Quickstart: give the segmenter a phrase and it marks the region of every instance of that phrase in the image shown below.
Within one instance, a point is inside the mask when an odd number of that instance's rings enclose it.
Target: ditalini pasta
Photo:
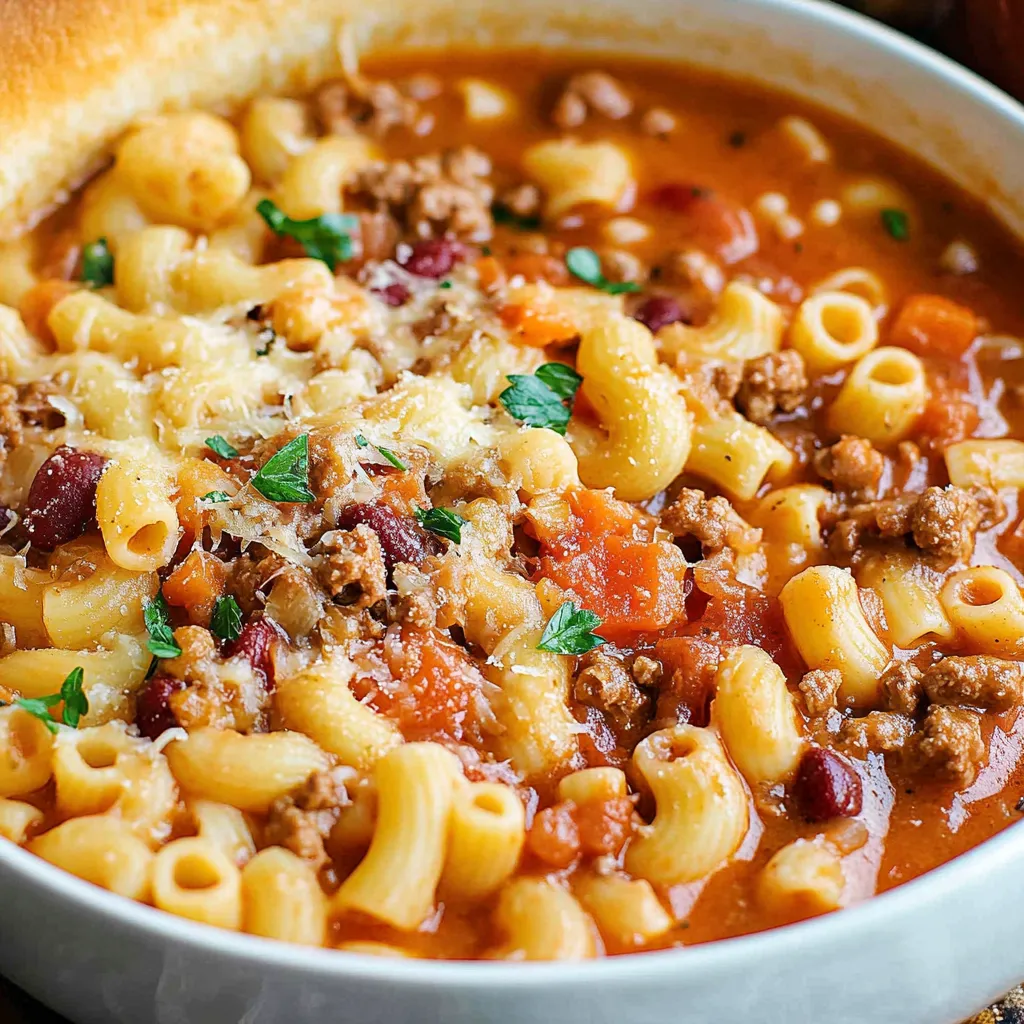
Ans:
[[[354,62],[286,95],[138,101],[136,118],[101,103],[106,150],[79,154],[95,175],[57,211],[33,219],[37,183],[0,173],[0,774],[0,836],[89,883],[202,924],[349,955],[513,961],[596,958],[719,939],[839,910],[989,837],[1019,809],[1024,647],[1024,418],[1020,406],[1021,258],[972,202],[902,156],[818,111],[664,65],[611,61],[608,70],[566,55],[455,53]]]

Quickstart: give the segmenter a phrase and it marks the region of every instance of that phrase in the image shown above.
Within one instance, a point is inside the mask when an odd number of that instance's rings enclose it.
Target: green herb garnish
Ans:
[[[239,453],[225,438],[220,435],[215,435],[205,439],[205,445],[212,450],[215,454],[224,459],[230,459],[238,457]]]
[[[220,503],[229,501],[231,496],[225,492],[216,490],[205,493],[200,499],[200,501],[210,503]]]
[[[573,400],[583,379],[575,370],[563,363],[547,363],[539,367],[535,372],[535,376],[548,386],[552,391],[562,399]]]
[[[175,658],[181,655],[182,650],[175,640],[170,622],[169,609],[161,591],[152,600],[146,603],[144,610],[144,622],[150,637],[147,646],[149,651],[158,658]]]
[[[81,280],[97,288],[112,285],[114,281],[114,258],[108,246],[107,239],[102,237],[97,240],[84,246],[82,253],[82,263]]]
[[[603,622],[595,613],[585,609],[577,609],[572,601],[565,601],[547,623],[537,649],[543,651],[560,654],[583,654],[603,644],[607,641],[591,632]]]
[[[506,206],[500,203],[494,203],[491,209],[493,220],[495,224],[508,226],[524,232],[539,230],[542,224],[541,218],[537,216],[525,216],[517,214]]]
[[[582,379],[575,371],[563,364],[550,363],[540,366],[534,375],[507,375],[511,386],[498,395],[501,404],[512,417],[529,426],[549,428],[564,436],[571,416],[574,397]]]
[[[566,253],[565,264],[573,275],[594,287],[610,295],[639,292],[642,288],[635,282],[610,282],[602,274],[600,259],[594,250],[584,247],[574,247]]]
[[[210,629],[213,634],[223,641],[233,641],[241,634],[242,613],[240,607],[232,596],[228,595],[217,598],[212,612]]]
[[[36,698],[17,698],[14,703],[43,722],[52,733],[56,733],[58,728],[50,713],[50,709],[63,702],[62,718],[63,724],[77,729],[80,719],[89,712],[88,700],[83,690],[84,670],[79,666],[73,669],[64,680],[58,693]]]
[[[468,522],[465,518],[453,511],[442,508],[423,509],[418,507],[414,512],[414,516],[419,524],[426,529],[435,534],[450,540],[457,544],[461,543],[461,528]]]
[[[408,470],[408,465],[403,461],[390,449],[383,446],[371,444],[362,434],[355,434],[355,441],[360,448],[373,447],[389,464],[398,469],[404,471]]]
[[[284,446],[267,461],[251,480],[252,486],[269,501],[305,503],[315,501],[315,495],[308,489],[308,434],[301,434]]]
[[[883,209],[880,214],[882,223],[889,236],[898,242],[907,242],[910,237],[910,228],[909,217],[905,211],[897,209]]]
[[[338,263],[351,259],[353,255],[352,233],[359,229],[359,218],[353,215],[330,213],[306,220],[295,220],[289,217],[271,200],[265,199],[257,204],[256,209],[275,235],[292,237],[301,244],[307,255],[325,263],[333,273]]]

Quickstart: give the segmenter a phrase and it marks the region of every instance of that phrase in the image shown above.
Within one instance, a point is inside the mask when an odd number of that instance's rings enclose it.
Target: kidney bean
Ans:
[[[670,183],[658,187],[650,193],[649,198],[652,203],[675,213],[686,213],[698,202],[710,194],[710,190],[694,184],[678,183]]]
[[[411,293],[407,286],[399,282],[395,282],[380,288],[375,288],[371,291],[386,304],[391,307],[399,307],[405,304],[409,300]]]
[[[656,333],[663,327],[676,322],[690,322],[682,307],[676,300],[668,296],[652,296],[647,299],[633,312],[632,317],[645,325],[652,333]]]
[[[283,635],[279,628],[270,620],[266,618],[252,619],[245,625],[237,638],[230,644],[225,653],[227,657],[242,656],[249,661],[254,670],[262,675],[266,682],[267,690],[272,690],[275,683],[272,653],[274,645],[283,639]]]
[[[67,446],[61,446],[40,466],[30,486],[24,510],[25,528],[31,542],[38,550],[49,551],[81,535],[96,521],[96,489],[107,460],[98,454],[80,451]]]
[[[136,723],[142,735],[150,739],[155,739],[168,729],[176,727],[178,723],[169,702],[172,695],[185,689],[188,684],[183,680],[164,675],[155,675],[136,696]]]
[[[860,813],[863,801],[862,784],[860,777],[848,762],[832,751],[819,747],[812,747],[803,756],[793,783],[793,792],[805,816],[811,821],[823,821],[840,817],[853,817]]]
[[[417,276],[436,279],[444,276],[450,272],[454,266],[465,258],[465,251],[462,244],[452,239],[444,238],[417,241],[412,247],[412,251],[401,263],[408,272]]]
[[[441,546],[431,535],[423,533],[413,526],[410,520],[401,518],[387,506],[374,504],[353,504],[344,509],[339,516],[338,525],[339,529],[351,529],[360,524],[365,524],[376,532],[380,541],[387,571],[391,573],[396,563],[403,562],[417,564],[430,554],[437,554],[442,550]]]

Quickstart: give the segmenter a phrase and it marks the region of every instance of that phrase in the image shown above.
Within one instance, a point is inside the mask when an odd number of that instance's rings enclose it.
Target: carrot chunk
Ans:
[[[938,295],[921,294],[908,297],[904,303],[890,333],[890,343],[924,355],[937,355],[955,358],[961,356],[978,334],[978,319],[971,309]]]
[[[201,550],[194,550],[185,559],[167,578],[163,585],[163,593],[168,604],[187,609],[191,621],[197,624],[208,624],[215,602],[223,594],[226,577],[226,566],[216,556]]]

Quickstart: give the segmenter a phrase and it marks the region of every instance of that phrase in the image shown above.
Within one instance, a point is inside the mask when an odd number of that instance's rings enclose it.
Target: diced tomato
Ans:
[[[917,430],[924,437],[931,439],[933,446],[940,451],[949,445],[971,437],[979,422],[979,414],[976,406],[964,392],[951,388],[935,388],[918,421]]]
[[[400,632],[390,633],[383,643],[382,656],[390,678],[365,678],[354,681],[353,690],[360,699],[369,694],[372,707],[396,721],[407,740],[446,738],[461,739],[470,723],[474,706],[484,682],[481,672],[467,653],[437,630],[403,627]]]
[[[577,806],[575,812],[579,833],[581,850],[584,855],[594,856],[615,855],[621,850],[630,834],[633,820],[633,800],[626,797],[585,803]]]
[[[658,706],[657,718],[674,718],[679,722],[702,726],[708,725],[710,700],[713,694],[715,675],[721,655],[721,647],[718,643],[688,636],[662,639],[655,644],[654,655],[662,664],[663,674]]]
[[[643,631],[662,628],[685,617],[685,599],[688,588],[686,560],[675,546],[653,541],[653,520],[625,502],[619,501],[605,491],[579,490],[568,499],[572,513],[568,529],[559,536],[538,536],[544,547],[538,575],[551,579],[602,619],[601,635],[613,640]]]
[[[615,855],[621,851],[632,830],[633,822],[633,801],[626,797],[577,804],[572,801],[563,801],[538,812],[527,834],[526,846],[529,852],[548,867],[566,868],[580,856],[591,857]]]
[[[889,343],[925,355],[959,358],[971,344],[979,332],[978,320],[973,310],[938,295],[922,294],[910,296],[906,299],[890,331]]]
[[[746,209],[720,196],[711,190],[691,183],[669,183],[652,190],[648,198],[656,206],[684,219],[684,228],[693,244],[712,251],[725,263],[735,263],[752,255],[759,249],[759,240],[753,219]]]
[[[537,814],[527,834],[526,841],[527,850],[539,860],[550,867],[563,868],[573,863],[580,851],[580,832],[573,813],[574,805],[567,801],[544,809]]]

